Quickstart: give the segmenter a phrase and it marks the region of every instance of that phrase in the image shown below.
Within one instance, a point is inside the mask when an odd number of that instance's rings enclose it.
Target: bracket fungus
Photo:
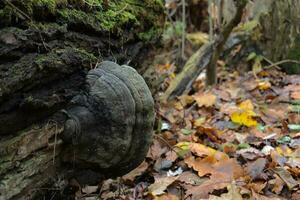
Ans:
[[[75,158],[74,160],[77,165],[94,169],[98,171],[114,171],[118,174],[126,173],[141,163],[145,156],[151,143],[152,133],[155,115],[154,108],[154,102],[149,89],[144,80],[133,68],[125,65],[121,66],[115,63],[108,61],[104,61],[95,68],[89,71],[86,77],[86,84],[84,92],[74,97],[69,108],[65,112],[68,118],[65,123],[63,138],[65,142],[69,142]]]

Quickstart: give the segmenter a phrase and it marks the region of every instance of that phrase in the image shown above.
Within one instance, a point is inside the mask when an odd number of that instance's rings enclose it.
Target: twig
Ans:
[[[288,63],[292,63],[300,65],[300,61],[287,59],[288,60],[284,60],[277,62],[263,68],[269,69],[273,67],[279,67],[277,66],[283,64]]]
[[[170,145],[168,141],[167,141],[162,137],[156,134],[153,136],[159,139],[169,147],[171,151],[175,151],[173,152],[177,153],[174,148]]]
[[[274,64],[275,63],[271,61],[271,60],[264,56],[261,57],[271,65],[272,65]],[[275,66],[276,69],[281,69],[277,66]]]
[[[185,59],[185,36],[186,38],[185,34],[186,36],[185,30],[186,32],[186,4],[185,0],[181,0],[182,4],[182,25],[183,23],[182,32],[182,44],[181,55],[182,59]]]
[[[5,0],[6,3],[18,12],[20,12],[18,13],[22,15],[21,16],[26,18],[31,21],[33,20],[25,13],[21,10],[8,0]]]

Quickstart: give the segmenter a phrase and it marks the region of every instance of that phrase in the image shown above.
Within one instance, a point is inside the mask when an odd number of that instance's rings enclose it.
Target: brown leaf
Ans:
[[[191,200],[195,200],[206,199],[210,196],[208,195],[215,190],[222,189],[228,186],[230,183],[220,180],[210,180],[204,183],[199,186],[188,187],[187,192],[186,190],[186,198],[184,199],[188,199],[187,197],[190,196],[191,196]]]
[[[267,183],[268,182],[262,181],[254,181],[256,182],[252,182],[248,184],[247,183],[247,188],[251,189],[258,193],[262,193],[260,192],[266,187]]]
[[[156,197],[152,200],[178,200],[180,199],[176,196],[171,194],[164,194],[166,195],[158,196],[154,196]]]
[[[154,183],[149,186],[148,189],[149,193],[150,193],[154,196],[161,195],[165,193],[164,191],[166,190],[168,186],[172,184],[177,178],[178,177],[158,177],[160,178],[156,178]]]
[[[237,155],[241,155],[244,159],[250,160],[254,160],[260,157],[262,157],[265,155],[262,152],[252,147],[250,147],[250,148],[238,150],[236,153]]]
[[[211,195],[209,196],[209,200],[243,200],[243,199],[240,193],[240,190],[236,185],[232,184],[230,185],[228,185],[227,188],[228,192],[221,195],[221,197]]]
[[[275,173],[277,173],[280,177],[287,185],[290,190],[299,185],[299,182],[294,179],[288,171],[283,168],[276,167],[278,168],[273,169]]]
[[[167,147],[163,147],[163,146],[157,139],[155,140],[154,140],[152,145],[151,146],[149,151],[147,157],[154,159],[152,160],[157,160],[161,155],[168,151],[168,148]]]
[[[264,168],[265,168],[267,161],[265,158],[260,158],[255,161],[247,164],[247,168],[246,168],[249,175],[250,175],[252,179],[255,179],[262,178]]]
[[[187,184],[194,185],[200,185],[206,181],[210,180],[209,179],[205,177],[201,178],[194,173],[193,173],[190,171],[186,171],[184,172],[179,176],[178,181],[180,181]]]
[[[252,190],[252,196],[251,200],[281,200],[281,198],[277,197],[269,197],[262,195],[259,194]]]
[[[199,135],[203,134],[207,135],[213,142],[222,143],[222,140],[220,136],[222,135],[222,132],[212,127],[208,127],[201,126],[197,127],[197,133],[195,134],[201,134]]]
[[[277,194],[280,194],[282,190],[284,185],[284,181],[276,174],[274,174],[275,177],[274,182],[275,180],[274,185],[274,186],[272,190],[274,192]]]
[[[148,167],[148,163],[144,161],[144,162],[141,163],[138,167],[131,171],[127,174],[123,176],[122,177],[123,180],[126,181],[133,182],[137,176],[139,176],[144,172],[146,171]]]
[[[207,156],[207,157],[203,159],[199,158],[195,159],[191,156],[185,159],[185,161],[189,167],[190,167],[197,171],[199,176],[204,176],[210,174],[212,176],[216,175],[217,176],[222,180],[230,180],[235,179],[241,177],[244,173],[242,168],[237,162],[235,159],[224,158],[220,160],[217,160],[216,157],[212,156]]]
[[[299,190],[295,192],[292,194],[291,200],[299,200],[300,198],[300,191]]]
[[[216,95],[213,94],[209,92],[207,93],[198,93],[194,95],[193,96],[199,107],[205,106],[206,107],[211,107],[215,104],[217,99]]]
[[[295,91],[291,93],[291,98],[295,99],[296,100],[300,100],[300,91]]]
[[[206,146],[202,144],[196,143],[190,143],[189,146],[190,151],[194,153],[196,155],[200,157],[209,156],[211,156],[218,152],[214,149],[210,147]]]

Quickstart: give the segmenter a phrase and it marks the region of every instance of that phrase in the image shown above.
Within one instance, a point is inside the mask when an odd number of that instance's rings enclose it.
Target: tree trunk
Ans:
[[[51,0],[47,1],[31,0],[24,1],[18,0],[5,0],[0,2],[0,158],[0,199],[25,199],[28,193],[36,194],[50,179],[54,180],[59,176],[65,176],[67,170],[72,169],[71,148],[61,138],[65,128],[66,116],[59,111],[67,108],[74,97],[82,94],[85,89],[87,73],[103,60],[109,60],[134,66],[138,70],[151,45],[155,43],[161,33],[164,18],[163,13],[163,5],[161,1],[153,0],[140,1],[136,0],[104,1],[91,1]]]

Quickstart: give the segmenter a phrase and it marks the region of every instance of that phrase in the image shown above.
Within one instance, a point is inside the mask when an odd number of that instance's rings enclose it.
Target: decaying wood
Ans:
[[[66,170],[75,175],[79,171],[83,174],[87,169],[96,174],[103,174],[107,176],[124,174],[138,166],[143,160],[151,143],[154,120],[154,103],[150,91],[142,77],[132,68],[128,66],[121,66],[109,61],[98,64],[96,68],[89,71],[86,77],[85,86],[79,94],[73,98],[68,106],[51,117],[52,119],[40,128],[28,130],[14,137],[3,138],[0,142],[0,175],[1,179],[0,190],[0,199],[18,198],[32,192],[36,191],[56,175],[63,176]],[[85,182],[92,181],[87,178]]]
[[[64,127],[54,122],[50,122],[38,128],[30,128],[29,130],[22,132],[19,136],[11,138],[3,139],[0,142],[0,193],[0,200],[26,198],[27,195],[33,195],[45,184],[51,179],[55,179],[56,175],[56,167],[59,166],[60,159],[57,159],[57,155],[59,155],[61,151],[62,141],[54,139],[61,133]]]
[[[190,57],[183,68],[183,70],[178,74],[176,76],[171,82],[168,88],[165,93],[161,96],[160,101],[166,101],[187,92],[191,89],[192,84],[198,76],[208,65],[212,56],[214,47],[216,45],[216,41],[205,44]],[[225,45],[224,49],[226,50],[230,49],[239,44],[245,41],[248,37],[248,35],[243,33],[236,33],[231,35]]]
[[[85,1],[64,1],[58,0],[44,1],[32,0],[28,1],[16,0],[0,1],[0,199],[23,199],[30,193],[40,192],[43,185],[58,176],[66,176],[66,169],[73,170],[74,148],[72,141],[65,141],[62,132],[67,115],[60,110],[67,110],[72,106],[70,102],[86,91],[86,74],[103,60],[111,60],[123,64],[130,64],[138,69],[145,57],[152,44],[156,42],[161,32],[164,19],[163,6],[159,1],[148,0],[144,1],[131,0],[109,1],[97,1],[92,5]],[[142,157],[136,158],[125,156],[123,169],[129,170],[141,161]],[[144,155],[151,139],[145,136],[142,144],[145,148],[140,152]],[[136,115],[147,117],[144,113],[142,105]],[[131,142],[135,145],[141,137],[135,135]],[[139,146],[133,147],[124,150],[133,153]],[[103,144],[110,135],[103,137]],[[115,168],[111,171],[123,173]],[[121,139],[117,137],[114,146]],[[131,136],[125,134],[121,136],[130,138]],[[132,165],[127,164],[133,159]],[[122,130],[119,126],[117,130]]]

